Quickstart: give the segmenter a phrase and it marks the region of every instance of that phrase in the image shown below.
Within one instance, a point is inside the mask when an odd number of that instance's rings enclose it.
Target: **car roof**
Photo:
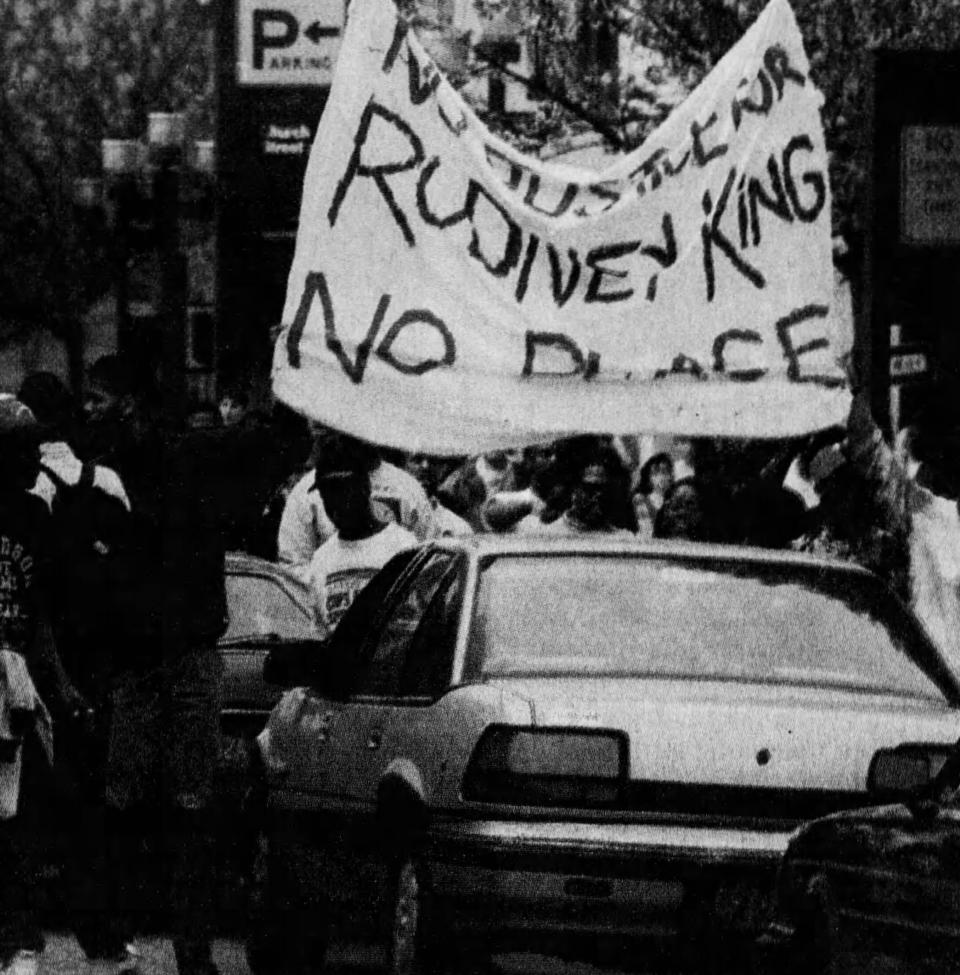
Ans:
[[[225,555],[225,573],[235,575],[259,575],[269,577],[289,592],[298,601],[307,604],[309,600],[309,586],[287,565],[274,562],[245,552],[231,551]]]
[[[461,551],[478,558],[512,555],[560,554],[615,555],[664,558],[674,560],[688,560],[729,561],[773,567],[778,566],[816,569],[824,572],[852,574],[877,578],[860,565],[851,562],[787,550],[760,548],[740,545],[669,540],[644,541],[618,536],[613,537],[599,533],[561,536],[548,535],[483,533],[474,535],[454,536],[436,540],[431,544],[448,549]]]

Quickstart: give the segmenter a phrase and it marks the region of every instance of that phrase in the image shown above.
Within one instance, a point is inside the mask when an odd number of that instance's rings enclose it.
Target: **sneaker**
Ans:
[[[112,957],[88,959],[86,963],[86,974],[91,975],[126,975],[137,972],[142,953],[132,944],[126,944],[120,953]]]
[[[40,960],[40,953],[32,950],[19,950],[2,970],[2,975],[38,975]]]

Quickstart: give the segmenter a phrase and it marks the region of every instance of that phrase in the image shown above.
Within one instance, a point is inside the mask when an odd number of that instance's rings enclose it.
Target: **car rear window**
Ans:
[[[913,619],[876,579],[858,574],[735,562],[681,562],[647,558],[592,556],[510,556],[489,562],[482,571],[468,666],[471,677],[609,675],[744,681],[771,684],[811,686],[944,699],[942,665]]]

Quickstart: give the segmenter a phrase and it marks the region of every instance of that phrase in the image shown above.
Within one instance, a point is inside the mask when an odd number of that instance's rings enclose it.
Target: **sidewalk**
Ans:
[[[73,935],[60,932],[46,934],[46,948],[42,957],[39,975],[88,975],[89,970],[82,952]],[[139,966],[140,975],[178,975],[172,945],[169,939],[158,937],[150,937],[136,940],[137,948],[144,954]],[[242,945],[238,941],[219,939],[214,943],[214,959],[222,975],[250,975],[245,959]]]
[[[61,932],[46,932],[46,948],[42,957],[39,975],[90,975],[84,955],[72,934]],[[136,946],[143,956],[138,966],[140,975],[178,975],[171,940],[159,936],[137,937]],[[328,966],[332,972],[369,972],[383,968],[385,958],[383,953],[364,945],[333,946],[328,956]],[[251,975],[246,962],[243,945],[239,939],[220,938],[214,941],[213,956],[221,975]]]

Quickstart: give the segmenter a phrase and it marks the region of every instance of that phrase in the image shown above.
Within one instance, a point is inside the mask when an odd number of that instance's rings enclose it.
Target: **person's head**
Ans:
[[[667,453],[657,453],[650,457],[642,466],[639,474],[638,491],[645,496],[655,494],[663,497],[673,484],[674,474],[674,465],[671,456]]]
[[[501,472],[507,470],[510,463],[510,453],[505,450],[489,451],[483,455],[485,462],[494,470]]]
[[[87,422],[95,424],[124,420],[130,417],[135,408],[136,384],[132,369],[119,356],[105,355],[96,360],[87,370],[87,387],[83,404],[83,410]]]
[[[12,492],[28,491],[35,484],[40,471],[40,444],[42,436],[42,429],[30,409],[17,399],[4,393],[0,398],[0,456],[4,457],[0,468],[0,484],[5,491]]]
[[[627,476],[621,461],[615,451],[607,447],[601,447],[584,456],[572,485],[569,514],[587,530],[600,530],[621,526],[626,489]]]
[[[351,437],[330,438],[316,462],[315,473],[315,486],[319,492],[328,517],[343,538],[358,538],[372,534],[379,524],[372,510],[370,480],[372,447]]]
[[[406,471],[418,480],[428,497],[434,497],[445,473],[445,464],[442,459],[425,454],[412,454],[407,456],[403,466]]]
[[[56,374],[46,371],[37,371],[27,374],[16,397],[31,410],[39,424],[43,427],[43,436],[50,440],[69,438],[74,430],[77,417],[77,410],[73,398],[65,384]]]
[[[795,491],[778,484],[759,480],[744,487],[735,497],[732,509],[737,533],[736,540],[753,545],[770,548],[784,548],[803,534],[806,526],[806,510],[803,500]]]
[[[656,517],[654,528],[654,537],[666,539],[683,539],[697,541],[704,541],[709,539],[708,521],[701,489],[695,478],[684,478],[675,482],[669,490]]]
[[[523,448],[515,468],[519,482],[524,486],[536,486],[547,472],[551,470],[555,462],[555,444],[551,443],[531,445]]]
[[[218,405],[219,413],[224,426],[232,426],[242,421],[246,415],[249,405],[249,396],[245,389],[227,387],[221,396]]]

